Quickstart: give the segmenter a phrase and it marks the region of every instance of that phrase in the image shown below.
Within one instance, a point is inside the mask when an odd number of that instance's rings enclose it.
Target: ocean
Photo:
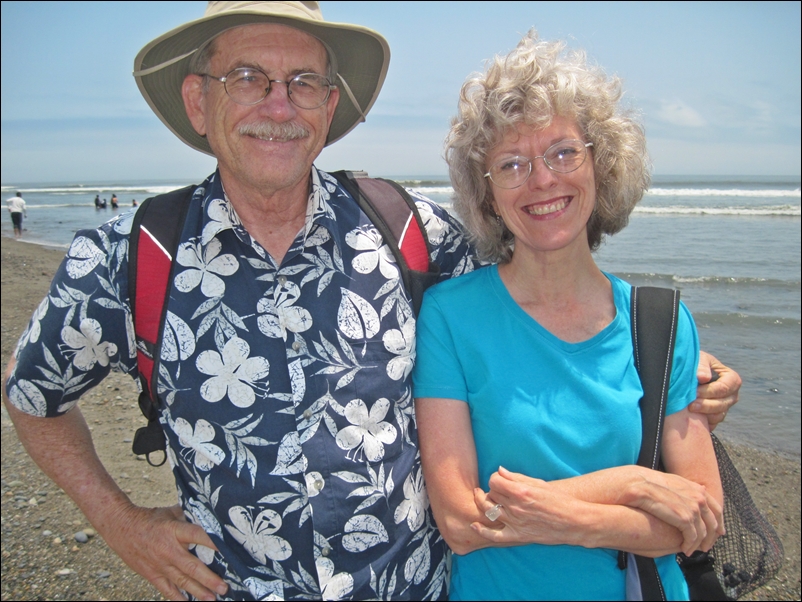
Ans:
[[[726,439],[800,458],[801,345],[800,177],[744,177],[656,176],[652,186],[632,215],[628,228],[605,242],[595,256],[600,267],[638,285],[649,284],[679,288],[696,321],[703,347],[741,374],[743,382],[740,401],[716,432]],[[39,244],[67,248],[76,229],[95,227],[117,214],[132,210],[132,203],[191,183],[189,182],[128,182],[93,184],[2,185],[4,200],[19,190],[29,207],[23,239]],[[450,207],[452,190],[446,177],[394,177],[446,207]],[[118,196],[120,209],[95,210],[93,200],[96,194],[110,200],[112,193]],[[13,236],[7,210],[2,221],[2,236]]]

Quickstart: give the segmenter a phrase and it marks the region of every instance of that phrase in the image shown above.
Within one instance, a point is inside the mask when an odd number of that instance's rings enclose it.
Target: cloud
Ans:
[[[678,126],[697,128],[706,126],[707,122],[697,111],[682,101],[678,100],[668,101],[664,100],[660,102],[660,106],[655,117],[670,124]]]

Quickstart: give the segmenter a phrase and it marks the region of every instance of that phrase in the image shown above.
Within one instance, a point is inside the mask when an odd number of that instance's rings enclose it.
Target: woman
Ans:
[[[418,322],[417,361],[414,378],[420,443],[429,495],[438,526],[454,552],[451,599],[624,599],[626,574],[617,567],[617,550],[655,557],[668,599],[687,599],[687,589],[673,554],[709,548],[723,531],[721,486],[705,417],[686,410],[695,397],[698,341],[692,318],[683,305],[680,315],[661,454],[669,475],[635,467],[642,435],[638,403],[642,394],[631,345],[628,284],[598,269],[591,255],[605,235],[620,231],[650,182],[643,129],[619,108],[620,84],[586,62],[582,53],[565,54],[563,44],[542,42],[531,32],[508,57],[496,57],[485,73],[466,81],[447,143],[447,158],[456,195],[455,205],[481,254],[494,265],[442,284],[427,293]]]

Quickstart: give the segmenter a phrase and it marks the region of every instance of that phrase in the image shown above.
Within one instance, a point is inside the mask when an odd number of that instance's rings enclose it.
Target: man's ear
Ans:
[[[195,74],[189,74],[185,78],[182,85],[182,97],[187,115],[196,132],[202,136],[206,136],[206,129],[203,96],[203,77]]]
[[[334,87],[336,88],[332,89],[328,100],[326,105],[327,109],[328,127],[330,128],[336,108],[338,104],[340,96],[339,91],[339,87]]]

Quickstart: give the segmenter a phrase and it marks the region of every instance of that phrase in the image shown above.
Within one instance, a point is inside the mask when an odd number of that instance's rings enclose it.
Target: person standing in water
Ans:
[[[16,196],[7,199],[8,209],[11,215],[15,238],[17,239],[22,236],[22,226],[23,216],[27,218],[26,204],[20,192],[16,192]]]

